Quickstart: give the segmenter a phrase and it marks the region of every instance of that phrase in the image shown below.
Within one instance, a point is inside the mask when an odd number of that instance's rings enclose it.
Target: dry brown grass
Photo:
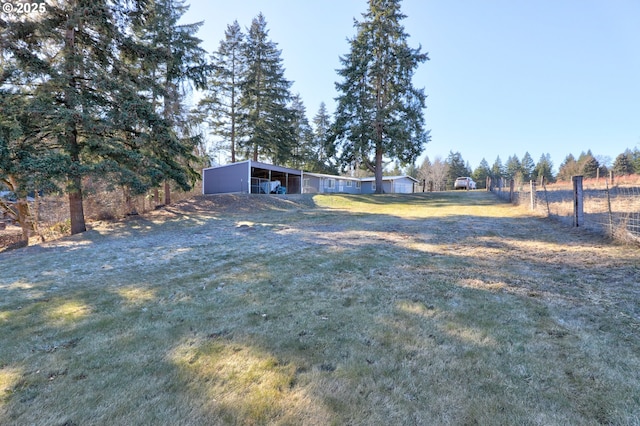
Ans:
[[[117,223],[101,223],[88,233],[0,255],[0,424],[638,424],[640,420],[640,268],[640,252],[562,226],[497,201],[489,193],[450,193],[412,195],[283,197],[251,196],[201,197],[140,218]]]

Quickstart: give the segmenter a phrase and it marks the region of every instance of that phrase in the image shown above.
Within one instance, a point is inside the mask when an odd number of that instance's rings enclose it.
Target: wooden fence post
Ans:
[[[584,225],[583,199],[583,176],[573,176],[572,179],[573,183],[574,201],[574,226],[577,227]]]
[[[510,193],[509,198],[510,202],[514,203],[514,193],[515,181],[516,180],[512,179],[510,181]]]
[[[536,190],[536,183],[534,180],[530,180],[530,208],[532,211],[535,210],[536,198],[535,194]]]

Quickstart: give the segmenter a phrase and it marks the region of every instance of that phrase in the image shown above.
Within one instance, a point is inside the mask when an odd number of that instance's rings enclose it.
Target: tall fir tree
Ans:
[[[550,154],[542,154],[534,170],[534,174],[533,178],[539,183],[543,181],[547,183],[553,183],[555,180],[552,170],[553,169],[553,165]]]
[[[299,169],[309,170],[309,166],[313,163],[314,156],[313,145],[313,131],[308,121],[306,114],[306,108],[299,94],[292,96],[291,108],[293,120],[293,133],[294,137],[291,142],[292,148],[291,158],[284,163],[294,168]]]
[[[467,166],[460,153],[451,151],[450,152],[445,162],[448,164],[447,172],[447,185],[449,189],[453,189],[455,181],[458,177],[466,177],[471,175],[471,171]]]
[[[237,21],[235,21],[225,30],[225,39],[221,41],[218,50],[212,54],[213,73],[209,79],[204,97],[200,102],[200,107],[205,111],[211,132],[217,138],[223,141],[224,149],[229,151],[231,162],[236,162],[236,150],[247,135],[241,119],[243,112],[240,102],[241,97],[240,86],[245,75],[247,66],[244,48],[244,35]]]
[[[408,36],[400,22],[406,17],[400,10],[400,0],[369,0],[368,10],[363,15],[363,21],[354,23],[358,34],[350,41],[350,52],[340,59],[342,66],[338,73],[343,80],[335,84],[339,94],[335,122],[334,138],[341,152],[342,164],[360,163],[375,174],[376,192],[381,193],[383,188],[382,182],[384,158],[397,160],[406,165],[414,162],[429,139],[429,132],[424,130],[425,95],[423,90],[414,88],[412,81],[413,75],[419,64],[428,60],[427,54],[420,52],[421,48],[413,49],[407,45]]]
[[[586,178],[595,178],[598,172],[600,165],[590,149],[586,153],[582,152],[577,161],[579,166],[579,173]]]
[[[172,130],[179,143],[194,150],[199,141],[199,135],[192,135],[189,131],[187,112],[184,107],[184,94],[194,86],[199,89],[204,89],[211,69],[205,58],[206,51],[201,47],[202,41],[194,35],[204,23],[180,24],[179,21],[189,8],[183,0],[145,0],[141,20],[137,21],[134,30],[140,42],[146,45],[148,54],[145,60],[145,65],[151,77],[155,79],[156,87],[152,94],[152,101]],[[170,155],[164,159],[168,162],[175,161],[174,167],[167,168],[164,187],[166,204],[170,203],[170,180],[174,177],[172,171],[179,168],[181,162],[190,170],[189,163],[195,160],[193,156],[180,158]],[[191,174],[191,180],[197,177]]]
[[[68,195],[72,234],[86,231],[83,204],[82,177],[93,171],[91,166],[101,165],[98,151],[113,124],[104,120],[105,113],[112,105],[117,76],[121,72],[119,58],[115,55],[121,46],[123,35],[118,26],[116,12],[109,2],[102,1],[72,0],[47,5],[46,12],[33,19],[34,15],[26,15],[17,20],[2,22],[4,29],[2,49],[10,51],[17,60],[21,81],[9,80],[7,84],[25,84],[34,100],[30,106],[42,106],[41,125],[63,155],[65,188]],[[123,146],[113,139],[109,151],[123,152]],[[89,162],[85,160],[88,154],[97,154]]]
[[[9,203],[0,197],[0,211],[20,225],[22,232],[22,240],[27,243],[30,236],[37,231],[35,213],[28,202],[27,198],[29,194],[44,190],[57,190],[53,176],[57,175],[58,167],[64,160],[51,146],[45,133],[40,127],[40,115],[30,103],[38,100],[25,94],[21,88],[3,87],[5,79],[15,71],[8,62],[3,62],[0,68],[0,185],[12,191],[16,198],[15,203]]]
[[[571,181],[572,176],[581,174],[579,164],[573,155],[574,154],[568,154],[558,168],[557,179],[561,181]]]
[[[631,152],[631,166],[632,164],[633,173],[638,174],[640,174],[640,149],[636,146]]]
[[[483,157],[479,165],[473,172],[471,177],[476,181],[478,189],[486,188],[487,178],[491,176],[491,170],[488,163]]]
[[[499,179],[504,177],[506,176],[506,172],[500,156],[497,156],[497,157],[493,164],[491,168],[491,178],[497,183]]]
[[[332,160],[335,155],[334,145],[330,143],[331,125],[332,127],[331,117],[327,110],[324,102],[321,102],[318,111],[312,120],[313,134],[313,146],[314,156],[312,164],[309,165],[308,171],[333,174],[337,173],[336,165]]]
[[[71,233],[86,231],[83,202],[83,177],[94,175],[118,185],[128,186],[139,193],[158,182],[158,177],[175,180],[185,189],[189,187],[189,176],[197,175],[178,159],[190,155],[189,148],[179,142],[167,121],[156,113],[150,100],[144,93],[154,91],[142,72],[145,62],[140,58],[150,51],[133,36],[135,26],[143,19],[145,2],[122,2],[73,0],[48,4],[45,13],[2,21],[2,50],[14,58],[17,71],[3,81],[7,87],[18,86],[28,93],[27,113],[38,114],[38,128],[51,151],[57,155],[57,161],[45,170],[51,180],[62,180],[69,200]]]
[[[633,158],[631,150],[627,149],[622,153],[618,155],[614,161],[613,168],[614,173],[618,176],[628,175],[634,173]]]
[[[530,181],[532,176],[532,174],[535,168],[535,164],[529,152],[525,152],[521,161],[522,168],[523,174],[523,179],[526,181]]]
[[[522,165],[518,157],[514,154],[513,156],[509,156],[505,164],[506,177],[512,179],[521,181],[523,174],[522,169]]]
[[[293,115],[292,111],[288,106],[291,96],[290,90],[291,82],[285,79],[284,72],[280,55],[281,51],[277,49],[277,44],[269,39],[266,18],[260,13],[252,22],[246,37],[244,47],[244,53],[246,60],[246,72],[241,85],[241,96],[240,103],[243,110],[243,124],[246,128],[247,138],[239,144],[245,156],[256,161],[262,158],[267,159],[276,164],[282,164],[289,160],[292,150],[291,142],[294,138]]]

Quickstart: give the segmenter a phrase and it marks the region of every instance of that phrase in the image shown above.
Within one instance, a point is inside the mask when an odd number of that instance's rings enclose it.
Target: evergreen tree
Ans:
[[[521,164],[523,173],[523,177],[524,181],[529,181],[532,179],[532,175],[535,168],[535,164],[531,156],[528,152],[525,152],[525,153],[522,159]]]
[[[578,159],[579,170],[579,174],[583,175],[586,178],[595,178],[600,165],[590,150],[588,150],[587,153],[582,153]]]
[[[33,108],[28,105],[32,99],[16,88],[2,88],[4,79],[0,76],[0,184],[13,192],[16,198],[16,203],[7,203],[0,197],[0,211],[20,225],[22,229],[22,240],[27,242],[33,231],[36,231],[34,215],[27,201],[28,193],[42,190],[57,190],[51,178],[55,171],[56,162],[60,160],[54,150],[50,149],[46,136],[39,130],[39,115],[33,113]],[[14,72],[8,67],[3,66],[0,75],[6,75],[2,71]]]
[[[640,149],[636,146],[633,151],[631,153],[631,160],[633,171],[636,174],[640,174]]]
[[[505,165],[505,172],[507,178],[512,179],[519,183],[523,181],[524,174],[522,166],[518,158],[515,154],[512,156],[508,157],[507,161]]]
[[[486,188],[487,177],[491,177],[491,170],[485,158],[483,158],[480,163],[478,167],[473,171],[472,176],[473,180],[477,183],[477,188],[482,189]]]
[[[425,96],[423,90],[414,88],[412,82],[413,73],[419,64],[428,60],[428,56],[417,49],[410,48],[407,43],[408,36],[400,22],[406,17],[400,10],[400,0],[370,0],[368,10],[363,16],[363,21],[354,23],[358,33],[350,42],[350,52],[340,59],[342,66],[338,73],[343,80],[335,84],[339,94],[336,116],[334,140],[340,146],[342,164],[362,164],[375,175],[377,192],[382,193],[383,158],[396,159],[405,164],[413,163],[429,139],[429,132],[424,130],[424,120]]]
[[[172,172],[181,168],[180,162],[185,163],[186,170],[193,172],[188,164],[196,159],[191,156],[179,155],[186,148],[193,152],[201,137],[190,134],[188,125],[187,112],[184,107],[184,94],[194,86],[199,89],[204,89],[211,69],[205,58],[206,51],[201,47],[201,40],[194,36],[204,23],[179,24],[180,19],[189,8],[183,0],[145,0],[144,9],[141,14],[143,19],[135,21],[134,30],[140,42],[144,44],[148,54],[145,58],[144,65],[156,85],[150,96],[177,139],[173,144],[177,149],[170,149],[174,155],[164,159],[174,163],[172,167],[165,169],[165,204],[170,203],[170,192],[169,179],[180,178]],[[199,176],[192,172],[189,177],[193,181]],[[159,144],[164,144],[168,141],[158,141]]]
[[[572,154],[568,154],[563,162],[560,164],[557,176],[557,179],[563,181],[571,181],[572,176],[580,175],[581,174],[579,165],[575,158]]]
[[[416,163],[412,163],[408,165],[402,174],[408,176],[412,177],[417,179],[418,173],[418,169],[415,164]]]
[[[386,169],[383,173],[384,176],[399,176],[403,174],[403,171],[398,161],[394,162],[394,168],[388,171]]]
[[[315,155],[313,147],[313,131],[308,121],[306,114],[306,109],[299,94],[292,97],[291,109],[293,116],[294,139],[291,141],[293,150],[290,159],[284,163],[291,167],[298,169],[309,170],[309,166],[313,164]]]
[[[455,152],[450,151],[449,155],[446,160],[447,166],[447,186],[449,189],[453,189],[454,181],[459,177],[466,177],[471,175],[471,172],[462,158],[461,154],[459,152]]]
[[[225,39],[221,41],[218,49],[212,56],[212,63],[215,69],[208,82],[206,94],[199,104],[206,113],[212,134],[224,141],[228,141],[226,148],[230,153],[232,163],[236,161],[236,150],[240,140],[246,137],[246,131],[243,127],[244,122],[241,118],[243,114],[240,103],[240,86],[246,71],[246,60],[244,49],[244,35],[237,21],[227,27],[225,34]]]
[[[335,154],[334,147],[329,141],[331,128],[331,117],[327,111],[325,103],[321,102],[319,109],[312,121],[313,125],[313,143],[314,157],[312,163],[308,165],[308,171],[324,173],[337,173],[336,165],[331,161]]]
[[[494,163],[491,168],[491,178],[497,183],[500,178],[506,177],[506,172],[504,167],[502,161],[498,155]]]
[[[167,121],[156,113],[150,100],[145,94],[152,92],[154,86],[143,74],[143,56],[152,51],[132,37],[134,25],[143,19],[142,2],[115,3],[106,1],[73,0],[48,4],[44,14],[25,15],[16,20],[2,21],[2,52],[9,52],[19,72],[9,75],[3,83],[7,86],[21,87],[30,97],[24,116],[37,115],[40,138],[46,141],[50,152],[58,157],[44,170],[51,179],[61,179],[68,196],[72,234],[86,230],[83,203],[83,177],[93,175],[140,192],[158,183],[160,178],[170,178],[186,189],[196,173],[178,160],[190,156],[190,148],[179,142]],[[34,127],[22,124],[23,131]]]
[[[33,15],[24,15],[18,20],[1,22],[4,29],[2,50],[11,52],[20,71],[20,81],[10,79],[4,83],[22,85],[34,96],[30,106],[36,108],[42,107],[41,127],[57,144],[56,148],[64,155],[64,174],[70,207],[71,233],[85,232],[82,186],[82,177],[90,172],[92,168],[85,160],[85,153],[92,154],[102,145],[101,138],[113,128],[112,124],[101,119],[113,100],[108,94],[115,91],[116,82],[113,76],[119,73],[119,58],[114,55],[123,39],[112,7],[105,1],[75,0],[47,5],[45,13],[32,20]],[[115,141],[108,150],[123,153],[123,147]],[[92,163],[100,162],[95,158]]]
[[[244,47],[244,55],[246,59],[246,72],[241,84],[241,93],[240,104],[244,113],[243,118],[248,138],[238,145],[243,149],[245,157],[251,158],[256,161],[260,158],[266,158],[277,164],[283,163],[289,160],[292,150],[291,142],[294,138],[293,124],[294,120],[292,111],[287,107],[291,97],[290,90],[291,82],[285,79],[280,56],[281,51],[277,49],[277,44],[268,39],[267,23],[263,15],[259,14],[253,21],[247,35]]]
[[[553,183],[555,180],[552,172],[553,164],[550,156],[547,152],[547,154],[542,154],[534,170],[534,177],[539,183],[543,178],[546,183]]]
[[[616,176],[620,176],[632,174],[634,173],[632,153],[629,149],[622,153],[617,156],[614,162],[613,166],[613,170]]]

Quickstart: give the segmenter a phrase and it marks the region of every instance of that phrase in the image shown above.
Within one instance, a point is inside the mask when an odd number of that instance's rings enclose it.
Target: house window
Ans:
[[[356,181],[356,188],[359,189],[361,188],[361,183],[360,181]]]
[[[372,182],[372,190],[375,191],[376,189],[376,182],[374,182],[376,181]]]
[[[304,178],[303,181],[303,186],[305,187],[309,187],[310,185],[310,179],[308,178]]]
[[[328,179],[327,182],[327,189],[334,189],[335,187],[335,179]]]
[[[346,187],[351,187],[353,186],[353,182],[351,181],[347,181],[346,183]]]

